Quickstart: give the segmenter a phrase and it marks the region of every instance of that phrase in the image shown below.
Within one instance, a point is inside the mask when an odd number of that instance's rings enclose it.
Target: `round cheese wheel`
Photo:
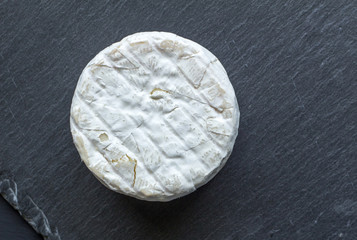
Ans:
[[[214,177],[224,165],[231,153],[238,133],[239,117],[239,110],[235,93],[224,68],[216,57],[205,48],[194,42],[171,33],[161,32],[143,32],[131,35],[106,48],[94,57],[83,70],[74,93],[71,109],[70,125],[74,142],[82,160],[93,174],[108,188],[114,191],[140,199],[151,201],[168,201],[191,193]]]

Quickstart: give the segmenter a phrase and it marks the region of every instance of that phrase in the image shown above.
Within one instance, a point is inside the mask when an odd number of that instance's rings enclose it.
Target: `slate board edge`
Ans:
[[[15,209],[16,209],[25,221],[29,223],[36,232],[42,235],[44,239],[48,239],[61,240],[61,238],[56,227],[52,227],[43,211],[37,206],[30,196],[18,192],[18,188],[16,182],[9,178],[0,175],[0,193],[5,200]]]

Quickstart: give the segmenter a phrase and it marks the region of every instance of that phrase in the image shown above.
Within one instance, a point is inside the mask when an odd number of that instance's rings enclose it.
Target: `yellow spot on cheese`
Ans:
[[[136,174],[137,160],[135,159],[133,159],[126,154],[126,155],[130,162],[134,162],[135,163],[133,171],[134,171],[134,177],[132,186],[134,187],[136,179]]]
[[[101,142],[106,141],[109,139],[107,134],[106,133],[102,133],[102,135],[101,133],[99,137],[100,141],[103,141]]]
[[[167,93],[171,93],[169,91],[158,88],[155,88],[150,92],[151,96],[154,92],[159,91],[166,92]]]

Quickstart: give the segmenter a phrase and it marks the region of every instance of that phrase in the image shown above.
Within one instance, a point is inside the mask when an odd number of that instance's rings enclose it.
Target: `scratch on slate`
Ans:
[[[314,221],[314,224],[318,224],[317,223],[319,219],[324,213],[326,211],[324,211],[320,213]]]
[[[14,79],[12,77],[11,80],[17,89],[17,85]]]
[[[13,112],[12,111],[6,99],[5,100],[6,104],[11,114],[13,119],[16,121],[16,119]]]
[[[10,107],[6,99],[4,99],[5,102],[7,107],[9,110],[11,114],[12,118],[13,120],[14,118],[15,123],[18,125],[22,135],[25,137],[25,135],[22,129],[19,125],[15,117],[13,112]]]
[[[349,183],[352,185],[352,186],[355,191],[356,189],[354,185],[353,180]],[[348,176],[349,179],[351,179],[350,175],[347,171],[346,176]]]
[[[319,145],[316,139],[315,142],[315,143],[319,152],[321,152]]]
[[[227,224],[223,224],[221,225],[217,228],[215,229],[207,235],[204,239],[205,240],[211,239],[209,238],[214,235],[219,230]]]
[[[295,82],[295,81],[292,77],[291,81],[293,84],[299,99],[299,101],[303,110],[306,112],[305,106],[301,98],[301,96],[298,89],[297,88]],[[317,141],[317,140],[314,141],[316,145],[318,151],[321,152],[320,146],[319,145]]]
[[[295,81],[294,79],[291,79],[294,87],[297,93],[299,100],[299,101],[301,105],[305,112],[305,107],[301,98],[301,96],[296,86]]]
[[[295,80],[292,78],[291,80],[293,84],[295,90],[296,90],[299,101],[304,111],[305,113],[306,111],[305,107],[304,105],[300,94],[296,86]],[[314,142],[316,145],[317,149],[320,154],[321,150],[317,141],[316,139]],[[310,129],[311,131],[311,126]]]
[[[5,99],[7,95],[5,94],[0,100],[0,102],[5,101]]]

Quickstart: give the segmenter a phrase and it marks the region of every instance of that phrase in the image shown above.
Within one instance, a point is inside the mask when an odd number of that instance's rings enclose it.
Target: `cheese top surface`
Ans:
[[[83,71],[79,79],[72,102],[70,124],[74,142],[83,161],[93,174],[109,189],[140,199],[151,201],[168,201],[192,192],[210,180],[223,167],[231,152],[238,133],[239,111],[235,93],[225,70],[217,58],[206,49],[194,42],[171,33],[159,32],[144,32],[131,35],[103,50],[90,61]]]

